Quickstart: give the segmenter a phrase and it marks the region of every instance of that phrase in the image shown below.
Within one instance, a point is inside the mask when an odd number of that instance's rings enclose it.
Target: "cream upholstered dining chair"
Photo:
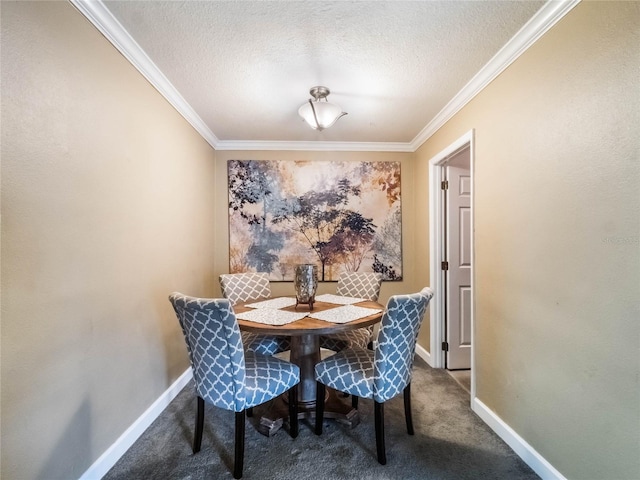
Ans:
[[[377,301],[379,296],[382,280],[382,274],[370,272],[353,272],[340,274],[336,291],[336,295],[360,298],[367,300]],[[347,348],[357,346],[366,347],[371,344],[373,333],[373,326],[364,328],[322,336],[320,338],[320,347],[337,352]]]
[[[223,274],[219,277],[222,293],[225,298],[229,300],[232,306],[241,303],[248,302],[254,300],[263,300],[271,297],[270,283],[267,273],[258,272],[254,273],[250,273]],[[244,346],[246,350],[266,355],[272,355],[283,352],[290,349],[290,338],[285,336],[262,335],[244,331],[241,333]]]
[[[325,386],[352,395],[354,399],[360,397],[374,400],[374,409],[377,455],[379,464],[386,464],[386,456],[384,438],[384,403],[403,392],[406,425],[409,436],[414,434],[411,414],[410,389],[412,370],[418,333],[429,302],[433,295],[433,290],[424,287],[419,293],[391,296],[384,311],[378,336],[378,343],[374,352],[367,348],[357,347],[345,349],[316,364],[315,373],[317,384],[316,413],[315,433],[319,436],[322,432],[324,403],[325,399]]]
[[[300,380],[299,366],[277,358],[244,350],[236,317],[228,299],[206,299],[190,297],[176,292],[169,296],[183,331],[191,363],[197,396],[197,409],[193,448],[194,454],[200,451],[203,433],[205,402],[235,412],[235,449],[233,477],[237,479],[242,477],[244,455],[245,417],[253,407],[271,400],[288,391],[289,395],[289,416],[290,434],[294,439],[298,434],[297,403],[297,385]]]

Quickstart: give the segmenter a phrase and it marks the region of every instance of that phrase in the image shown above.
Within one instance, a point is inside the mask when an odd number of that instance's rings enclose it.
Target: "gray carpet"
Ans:
[[[377,463],[372,402],[361,398],[359,408],[361,423],[353,429],[326,419],[322,436],[315,436],[308,421],[301,421],[299,437],[293,440],[284,428],[271,438],[260,435],[254,427],[259,415],[247,419],[244,470],[244,479],[367,479],[456,479],[535,479],[539,478],[519,457],[469,409],[469,395],[446,371],[433,369],[416,356],[412,386],[412,405],[415,436],[406,433],[402,395],[385,404],[385,427],[387,455],[387,465],[383,466]],[[195,398],[193,385],[189,384],[107,474],[103,480],[162,479],[198,480],[203,479],[232,479],[233,460],[234,413],[207,405],[202,450],[195,456],[191,450],[195,412]]]

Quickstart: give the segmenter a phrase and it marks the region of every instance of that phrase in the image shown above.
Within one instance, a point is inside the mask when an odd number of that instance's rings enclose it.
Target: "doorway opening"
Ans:
[[[474,133],[472,129],[429,161],[430,187],[430,246],[431,256],[430,275],[434,293],[430,313],[430,360],[433,368],[446,368],[470,394],[471,398],[475,398],[475,385],[473,345],[474,307],[473,271],[474,263],[474,236],[473,231],[474,219],[473,196],[474,174]]]

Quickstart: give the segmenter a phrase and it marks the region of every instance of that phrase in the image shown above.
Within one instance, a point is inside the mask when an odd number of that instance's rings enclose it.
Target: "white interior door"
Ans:
[[[472,291],[471,268],[472,243],[470,150],[467,148],[455,155],[445,166],[445,206],[446,238],[445,242],[446,256],[446,339],[447,343],[446,356],[446,368],[451,369],[471,369],[471,331]]]

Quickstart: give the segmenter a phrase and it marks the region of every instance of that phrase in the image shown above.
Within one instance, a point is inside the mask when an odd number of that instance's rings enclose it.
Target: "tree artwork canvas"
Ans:
[[[228,160],[229,219],[229,273],[252,272],[267,272],[271,281],[292,281],[296,264],[309,263],[317,265],[319,281],[336,281],[342,272],[380,272],[387,281],[402,280],[401,201],[400,162],[268,161],[246,160]]]

